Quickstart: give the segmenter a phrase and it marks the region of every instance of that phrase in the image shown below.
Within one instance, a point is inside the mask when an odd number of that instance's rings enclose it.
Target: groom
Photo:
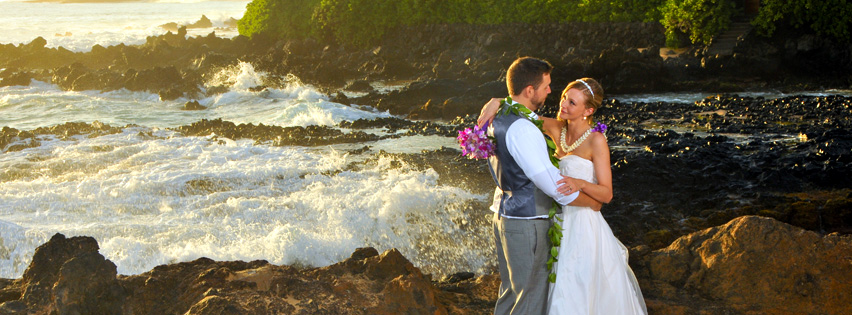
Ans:
[[[550,74],[552,67],[547,61],[525,56],[514,61],[506,74],[508,91],[513,104],[503,104],[488,130],[489,135],[495,137],[497,145],[496,154],[488,159],[491,173],[497,185],[491,210],[495,212],[493,224],[501,283],[494,314],[544,314],[547,306],[548,284],[548,272],[546,264],[551,246],[547,233],[549,227],[548,212],[554,200],[561,205],[587,206],[600,209],[600,203],[566,185],[558,186],[563,177],[550,161],[544,136],[541,131],[532,121],[539,118],[533,111],[543,105],[545,99],[550,92]],[[514,106],[517,111],[508,110]]]

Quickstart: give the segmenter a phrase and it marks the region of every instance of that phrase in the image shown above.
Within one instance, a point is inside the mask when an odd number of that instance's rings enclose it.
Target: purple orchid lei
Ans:
[[[485,129],[475,125],[473,128],[468,128],[458,131],[459,134],[457,138],[460,146],[463,150],[462,155],[466,156],[470,159],[485,159],[495,154],[495,147],[493,137],[486,136]]]
[[[595,126],[594,128],[593,126],[593,132],[599,132],[603,134],[604,134],[607,129],[607,125],[600,122],[597,122]]]

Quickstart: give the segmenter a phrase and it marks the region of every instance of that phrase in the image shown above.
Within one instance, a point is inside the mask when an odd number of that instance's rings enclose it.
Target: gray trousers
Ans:
[[[546,312],[549,284],[547,280],[549,271],[545,268],[551,245],[546,233],[550,224],[549,220],[524,220],[501,218],[496,212],[493,221],[493,227],[495,236],[497,256],[501,282],[494,314],[500,315],[507,314],[542,314]]]

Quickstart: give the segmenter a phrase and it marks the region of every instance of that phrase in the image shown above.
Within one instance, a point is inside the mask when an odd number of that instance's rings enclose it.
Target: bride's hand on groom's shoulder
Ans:
[[[498,98],[492,98],[490,101],[483,105],[479,116],[476,124],[482,128],[491,123],[495,117],[500,105],[502,99]]]

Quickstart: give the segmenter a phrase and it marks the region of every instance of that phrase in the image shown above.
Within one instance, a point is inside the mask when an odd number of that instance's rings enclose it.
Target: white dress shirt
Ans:
[[[562,179],[560,172],[551,162],[548,153],[546,141],[540,129],[531,121],[527,119],[517,119],[506,131],[505,140],[509,153],[515,160],[526,176],[541,190],[561,205],[566,205],[574,201],[578,196],[580,192],[575,192],[569,195],[563,195],[557,191],[557,181]],[[491,210],[495,212],[499,212],[502,190],[496,188]],[[525,217],[515,217],[502,215],[503,217],[519,219],[534,219],[547,218],[547,216]],[[530,117],[538,120],[538,115],[533,112]],[[488,134],[493,135],[493,127],[489,126]]]

